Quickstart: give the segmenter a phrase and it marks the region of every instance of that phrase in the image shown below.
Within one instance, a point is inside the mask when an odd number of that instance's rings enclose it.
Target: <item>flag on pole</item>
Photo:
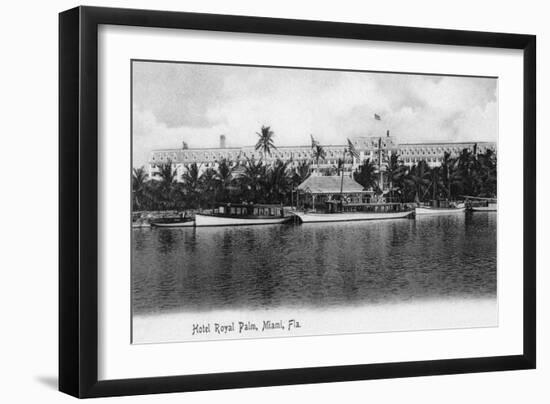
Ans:
[[[318,141],[315,140],[312,134],[310,135],[311,137],[311,148],[313,149],[319,144]]]
[[[353,144],[350,140],[349,138],[347,139],[348,143],[348,152],[355,158],[359,159],[359,154],[355,148]]]
[[[377,120],[381,120],[381,119],[380,115],[379,115],[375,113],[374,115],[374,119]]]

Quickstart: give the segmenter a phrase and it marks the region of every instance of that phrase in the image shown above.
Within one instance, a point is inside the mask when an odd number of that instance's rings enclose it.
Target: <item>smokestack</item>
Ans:
[[[387,137],[391,136],[390,135],[390,131],[388,129],[387,131]]]
[[[184,141],[182,141],[182,149],[188,149],[188,144]]]
[[[220,134],[219,143],[219,147],[222,148],[226,148],[226,137],[223,133],[221,136]]]

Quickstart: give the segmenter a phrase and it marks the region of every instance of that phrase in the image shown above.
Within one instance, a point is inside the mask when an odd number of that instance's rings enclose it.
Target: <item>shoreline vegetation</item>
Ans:
[[[243,161],[220,160],[215,168],[202,169],[200,164],[194,163],[185,166],[185,172],[179,177],[170,160],[159,166],[159,173],[150,179],[144,166],[132,170],[132,205],[134,213],[157,211],[161,216],[163,211],[192,212],[210,208],[217,203],[254,203],[292,205],[292,192],[311,175],[349,175],[379,200],[406,203],[423,203],[434,199],[445,200],[457,200],[463,195],[486,198],[497,198],[497,155],[492,149],[479,154],[475,143],[472,150],[465,148],[456,156],[445,153],[439,167],[430,167],[426,161],[422,160],[412,166],[405,165],[397,154],[393,154],[383,161],[375,161],[367,159],[350,171],[344,167],[355,162],[358,156],[351,143],[344,153],[344,158],[339,160],[337,167],[319,168],[326,155],[323,147],[312,137],[312,158],[295,166],[292,160],[279,160],[267,164],[263,159],[247,158]],[[276,147],[274,143],[274,133],[269,126],[262,126],[255,149],[267,157]]]

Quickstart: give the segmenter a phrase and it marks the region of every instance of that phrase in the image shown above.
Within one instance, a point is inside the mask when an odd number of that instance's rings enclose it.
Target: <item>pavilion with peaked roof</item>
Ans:
[[[364,187],[349,176],[325,176],[312,174],[296,188],[296,206],[305,205],[311,203],[311,207],[315,209],[316,203],[323,203],[332,200],[339,199],[341,196],[349,202],[363,202],[364,197],[372,195],[373,192],[365,190]]]

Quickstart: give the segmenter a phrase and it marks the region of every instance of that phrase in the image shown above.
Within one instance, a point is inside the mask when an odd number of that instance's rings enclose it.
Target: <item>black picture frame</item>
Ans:
[[[78,7],[59,14],[59,346],[59,390],[80,398],[235,388],[314,383],[524,369],[533,369],[536,365],[536,71],[536,36],[528,35],[403,27],[317,21],[109,8]],[[523,142],[524,154],[523,221],[523,354],[508,356],[306,368],[213,374],[205,374],[98,381],[98,83],[98,28],[99,24],[285,35],[447,45],[518,49],[523,51],[524,70],[523,85]]]

